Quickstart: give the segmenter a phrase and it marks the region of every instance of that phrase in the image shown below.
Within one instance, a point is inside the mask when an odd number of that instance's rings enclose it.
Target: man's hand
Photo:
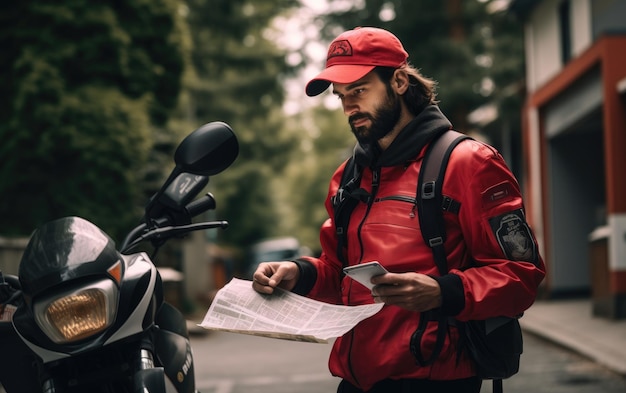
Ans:
[[[430,310],[441,306],[441,291],[438,282],[431,277],[423,274],[410,272],[408,273],[388,273],[381,275],[372,278],[372,283],[376,285],[372,290],[372,294],[377,302],[382,302],[388,305],[395,305],[411,311],[421,312]]]
[[[262,262],[257,268],[253,276],[253,289],[262,294],[271,294],[274,292],[274,288],[279,287],[289,291],[294,288],[299,278],[300,273],[296,263],[289,261],[284,261],[280,262]]]

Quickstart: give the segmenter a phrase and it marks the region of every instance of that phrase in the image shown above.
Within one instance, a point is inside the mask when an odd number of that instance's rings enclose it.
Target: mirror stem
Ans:
[[[152,218],[152,212],[155,206],[167,188],[182,171],[177,165],[172,171],[167,180],[157,192],[154,197],[150,199],[149,203],[146,205],[144,217],[149,227],[151,222]]]

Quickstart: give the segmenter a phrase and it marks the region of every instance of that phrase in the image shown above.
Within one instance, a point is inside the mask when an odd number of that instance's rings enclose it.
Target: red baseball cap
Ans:
[[[331,83],[352,83],[363,77],[377,66],[392,67],[397,68],[406,63],[408,55],[399,39],[389,31],[380,28],[368,27],[358,27],[341,34],[332,41],[328,51],[325,69],[306,84],[306,92],[307,96],[315,96],[326,90]]]

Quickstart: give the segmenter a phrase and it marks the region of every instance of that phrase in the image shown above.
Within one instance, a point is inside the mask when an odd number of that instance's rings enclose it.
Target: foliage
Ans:
[[[285,50],[277,47],[268,28],[273,18],[279,13],[287,10],[297,4],[297,0],[267,0],[250,2],[243,0],[189,0],[187,20],[193,41],[191,58],[194,73],[190,77],[186,85],[189,102],[188,120],[200,124],[216,120],[224,121],[232,126],[240,142],[240,156],[229,170],[211,179],[210,186],[217,198],[217,215],[230,221],[230,229],[223,233],[222,242],[244,246],[277,233],[277,224],[281,219],[277,216],[272,179],[281,179],[291,150],[296,146],[297,136],[284,132],[282,113],[280,109],[284,99],[283,79],[295,71],[285,63]]]
[[[305,62],[287,63],[288,50],[275,44],[280,33],[271,26],[277,15],[286,15],[298,6],[298,0],[100,0],[26,1],[3,4],[0,16],[0,41],[5,55],[0,58],[0,196],[0,215],[4,234],[26,235],[40,222],[71,213],[84,216],[116,235],[140,216],[144,201],[154,192],[170,169],[174,145],[195,128],[212,121],[224,121],[232,126],[240,142],[240,156],[230,169],[210,179],[209,189],[217,198],[216,218],[227,220],[232,224],[219,240],[242,248],[265,237],[294,234],[313,249],[318,247],[318,229],[327,216],[323,204],[331,174],[350,152],[354,142],[342,111],[320,108],[306,109],[288,119],[282,112],[287,78],[293,77]],[[480,106],[496,101],[501,117],[483,128],[495,141],[505,118],[513,133],[518,132],[522,67],[520,26],[504,14],[487,14],[490,1],[444,1],[362,0],[345,10],[345,1],[329,0],[333,11],[311,24],[302,19],[302,32],[318,29],[325,41],[357,25],[374,25],[389,29],[401,38],[410,54],[410,60],[427,75],[441,82],[438,90],[442,108],[460,130],[470,130],[466,115]],[[293,49],[305,59],[308,52],[302,48]]]
[[[1,12],[0,41],[3,51],[0,64],[0,159],[3,163],[0,169],[0,215],[3,221],[3,235],[26,235],[42,222],[66,215],[79,215],[91,220],[115,236],[137,219],[135,204],[140,193],[141,171],[151,148],[152,127],[164,125],[178,97],[183,61],[175,19],[177,2],[173,0],[154,0],[102,1],[74,0],[61,2],[25,0],[5,3]]]
[[[494,145],[499,147],[504,144],[505,133],[511,136],[510,151],[503,153],[514,173],[521,179],[524,174],[522,170],[521,121],[521,116],[525,90],[523,44],[523,34],[521,22],[510,13],[502,12],[494,15],[490,20],[489,36],[485,38],[487,42],[487,52],[493,61],[489,71],[489,77],[494,81],[494,88],[492,93],[489,97],[491,103],[497,107],[499,115],[493,122],[484,125],[482,130],[491,140]]]
[[[467,132],[476,126],[468,123],[467,117],[470,112],[483,105],[494,102],[499,106],[501,118],[509,119],[509,125],[519,127],[519,106],[506,105],[514,96],[518,105],[520,94],[520,83],[523,79],[523,57],[521,25],[505,12],[489,12],[492,0],[451,0],[437,1],[365,0],[357,3],[349,9],[330,13],[320,17],[324,21],[323,36],[328,40],[341,31],[359,26],[376,26],[390,30],[400,38],[410,55],[409,61],[421,70],[423,74],[438,81],[438,96],[442,110],[450,118],[457,129]],[[498,128],[503,125],[497,121],[492,127]],[[331,0],[331,4],[343,2]]]
[[[522,40],[521,25],[505,12],[490,13],[491,0],[479,1],[446,0],[442,1],[367,0],[350,2],[330,0],[329,12],[319,16],[314,23],[319,29],[322,41],[327,43],[343,31],[359,26],[375,26],[385,28],[393,32],[401,39],[410,55],[409,60],[426,75],[438,81],[438,96],[442,109],[460,131],[473,132],[477,127],[483,135],[487,135],[497,148],[502,141],[502,129],[508,129],[511,134],[513,149],[519,138],[519,120],[523,71]],[[330,176],[349,152],[354,141],[341,111],[318,108],[295,117],[289,128],[305,130],[301,146],[310,146],[308,150],[298,149],[292,159],[293,164],[286,173],[287,186],[284,193],[292,195],[289,215],[290,219],[283,223],[286,233],[296,233],[306,244],[315,249],[319,245],[317,237],[319,226],[328,217],[323,205]],[[471,124],[467,117],[473,110],[488,105],[496,105],[500,116],[486,124]]]
[[[277,199],[283,201],[281,217],[284,217],[281,228],[284,233],[297,235],[301,242],[315,251],[319,250],[319,228],[329,216],[323,205],[328,192],[328,185],[331,177],[339,165],[351,155],[355,142],[344,114],[338,110],[331,110],[319,106],[304,111],[291,119],[286,127],[297,131],[301,138],[299,146],[293,150],[290,162],[292,162],[282,179],[275,179],[274,189],[278,190]]]

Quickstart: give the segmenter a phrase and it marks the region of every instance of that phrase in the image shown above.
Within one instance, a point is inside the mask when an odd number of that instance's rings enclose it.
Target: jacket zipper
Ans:
[[[364,251],[363,243],[361,237],[361,230],[367,217],[368,216],[374,201],[376,197],[377,192],[379,188],[380,174],[380,168],[376,168],[372,170],[372,180],[370,197],[368,198],[366,211],[358,227],[357,233],[359,241],[360,251],[360,258],[362,258]]]
[[[358,227],[357,234],[359,240],[360,250],[360,260],[362,257],[364,249],[361,237],[361,230],[373,204],[377,192],[379,187],[380,172],[380,168],[376,168],[372,170],[372,181],[371,194],[369,198],[368,198],[366,211]],[[351,331],[351,336],[348,362],[349,368],[354,380],[358,383],[358,379],[352,367],[352,363],[351,359],[352,355],[352,348],[354,341],[354,330]],[[348,301],[350,300],[348,295]]]
[[[412,206],[411,213],[410,211],[409,216],[412,218],[416,217],[417,213],[417,199],[412,197],[397,195],[392,195],[394,196],[390,196],[381,198],[376,198],[374,202],[378,202],[392,200],[410,203]]]
[[[416,203],[416,199],[412,197],[397,195],[393,195],[395,196],[391,196],[380,198],[376,198],[375,201],[378,202],[382,201],[393,200],[411,203],[412,204]]]

